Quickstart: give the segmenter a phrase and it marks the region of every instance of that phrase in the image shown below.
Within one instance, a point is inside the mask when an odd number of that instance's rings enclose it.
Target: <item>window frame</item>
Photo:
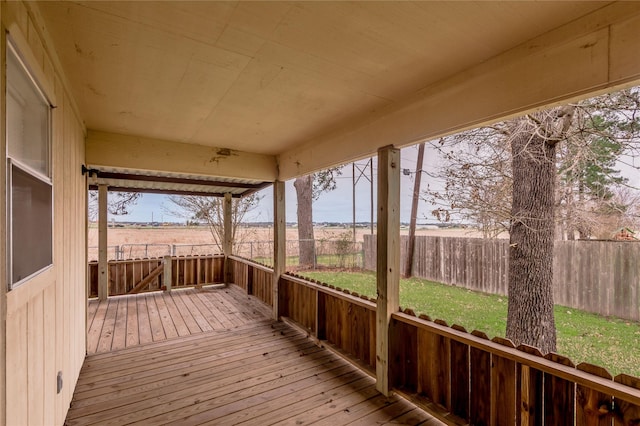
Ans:
[[[10,291],[28,282],[36,276],[53,267],[54,251],[54,195],[52,154],[53,140],[53,107],[43,88],[38,82],[18,50],[7,36],[6,49],[6,56],[12,55],[16,61],[23,76],[31,83],[31,87],[40,99],[47,110],[46,117],[46,133],[45,137],[46,151],[46,167],[47,175],[31,167],[12,155],[9,151],[9,128],[6,118],[9,113],[5,109],[5,141],[6,153],[5,157],[6,171],[6,234],[7,286],[6,290]],[[45,265],[37,268],[33,272],[13,283],[13,272],[14,268],[13,259],[14,254],[13,239],[14,234],[13,211],[14,198],[13,177],[14,168],[49,187],[50,223],[48,227],[50,232],[49,262]],[[7,67],[5,67],[5,100],[9,94],[9,85]]]

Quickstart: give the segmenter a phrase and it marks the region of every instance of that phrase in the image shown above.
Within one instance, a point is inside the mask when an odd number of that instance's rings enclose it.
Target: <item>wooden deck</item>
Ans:
[[[247,296],[235,285],[226,288],[184,289],[167,292],[146,293],[137,295],[111,297],[107,301],[89,300],[88,319],[87,354],[109,352],[143,344],[215,330],[226,329],[253,323],[269,316],[271,312],[270,308],[252,297]]]
[[[375,424],[438,425],[442,424],[410,403],[398,397],[386,398],[376,392],[373,379],[331,351],[318,347],[303,333],[286,325],[268,319],[269,308],[232,286],[227,289],[123,297],[112,299],[104,306],[95,306],[89,334],[94,329],[111,330],[111,343],[105,331],[92,338],[99,352],[86,358],[66,421],[68,425],[180,424],[245,425],[291,425],[316,424],[320,425]],[[174,321],[175,332],[154,333],[152,325],[143,333],[140,325],[140,313],[147,312],[151,324],[155,315],[161,317],[165,306],[173,300],[175,309],[167,308],[155,328],[181,318],[184,323],[181,336]],[[139,326],[138,345],[127,344],[129,319]],[[130,307],[135,305],[138,318],[131,315]],[[129,309],[118,316],[121,306]],[[216,321],[208,317],[207,310]]]

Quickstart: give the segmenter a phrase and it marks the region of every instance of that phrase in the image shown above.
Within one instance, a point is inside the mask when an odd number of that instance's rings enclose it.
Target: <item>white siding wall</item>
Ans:
[[[74,103],[63,84],[64,79],[48,46],[47,38],[38,19],[38,12],[33,6],[22,2],[3,2],[0,11],[3,29],[8,31],[22,55],[54,99],[52,155],[54,194],[54,259],[52,268],[14,290],[2,295],[0,306],[5,324],[0,333],[0,344],[5,341],[5,349],[1,355],[0,362],[4,364],[6,385],[0,391],[5,393],[0,409],[6,417],[0,420],[8,425],[38,425],[63,424],[85,353],[86,294],[86,185],[80,169],[84,161],[84,128],[75,111]],[[0,175],[2,198],[0,211],[1,223],[6,223],[4,203],[6,183],[3,164]],[[63,372],[64,385],[60,395],[56,391],[56,377],[58,370]],[[6,257],[2,250],[0,273],[5,277]],[[4,228],[0,234],[1,244],[7,238]],[[6,142],[3,137],[2,150],[4,156]]]

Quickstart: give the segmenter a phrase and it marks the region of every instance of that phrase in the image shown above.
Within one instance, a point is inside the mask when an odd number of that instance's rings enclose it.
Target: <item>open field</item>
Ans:
[[[108,228],[108,246],[127,244],[209,244],[213,242],[212,236],[207,227],[142,227]],[[416,231],[416,235],[447,236],[474,237],[481,237],[480,233],[472,229],[432,229],[420,228]],[[272,228],[246,227],[240,230],[239,241],[272,241]],[[315,231],[315,239],[328,239],[337,238],[342,234],[347,233],[351,235],[353,229],[342,227],[317,227]],[[98,232],[97,227],[91,226],[88,231],[88,247],[98,247]],[[290,228],[286,230],[287,240],[297,240],[297,228]],[[363,234],[370,234],[370,229],[358,228],[356,234],[357,241],[363,241]],[[408,234],[408,229],[402,229],[400,234]]]

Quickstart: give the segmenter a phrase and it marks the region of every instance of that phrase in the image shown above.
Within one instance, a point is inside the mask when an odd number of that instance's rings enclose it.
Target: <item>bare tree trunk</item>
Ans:
[[[554,208],[555,186],[555,142],[544,137],[544,130],[538,130],[532,121],[526,128],[522,128],[526,121],[521,121],[519,130],[511,139],[513,174],[512,222],[510,227],[509,276],[509,300],[506,336],[517,344],[526,344],[539,348],[544,354],[556,350],[556,333],[554,316],[553,287]]]
[[[294,182],[294,186],[296,190],[297,200],[297,215],[299,248],[299,262],[300,266],[308,267],[314,265],[315,253],[314,235],[312,213],[313,189],[313,175],[310,175],[297,178]]]
[[[415,235],[417,219],[417,213],[421,182],[425,143],[423,142],[419,145],[414,185],[414,190],[412,198],[412,207],[410,221],[408,248],[406,256],[405,273],[404,272],[405,277],[412,277],[412,271],[413,261],[415,246]]]

